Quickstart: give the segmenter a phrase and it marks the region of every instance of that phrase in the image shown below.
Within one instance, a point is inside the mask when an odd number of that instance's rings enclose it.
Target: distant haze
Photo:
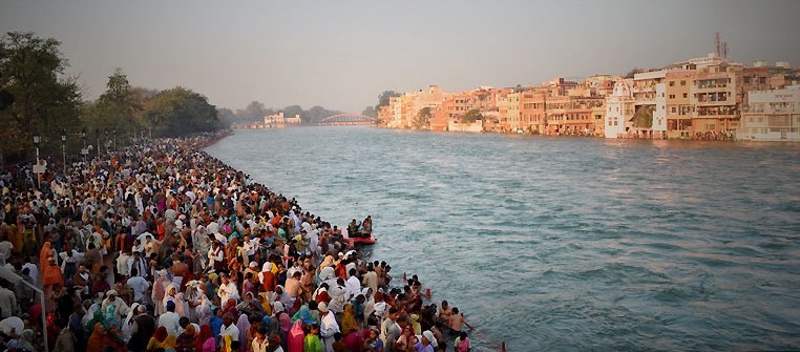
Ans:
[[[31,31],[41,37],[54,37],[62,42],[61,48],[70,65],[68,73],[80,76],[86,99],[94,99],[104,91],[107,77],[120,67],[134,86],[163,89],[181,85],[207,96],[217,107],[243,108],[253,100],[278,108],[297,103],[307,109],[314,105],[342,111],[359,112],[367,105],[375,105],[382,90],[414,91],[435,83],[448,91],[461,91],[484,85],[497,87],[536,84],[555,77],[584,77],[596,74],[623,74],[635,67],[650,68],[705,55],[714,50],[714,32],[720,32],[729,45],[731,60],[747,64],[759,59],[790,62],[794,66],[800,65],[800,1],[391,1],[87,1],[4,0],[0,6],[0,31]]]

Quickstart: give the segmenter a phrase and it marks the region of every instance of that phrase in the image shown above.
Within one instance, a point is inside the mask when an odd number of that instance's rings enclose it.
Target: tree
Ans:
[[[634,75],[640,73],[644,72],[644,70],[640,68],[636,67],[635,67],[629,71],[623,78],[630,79],[634,78]]]
[[[461,122],[467,124],[473,123],[478,120],[482,120],[483,116],[482,115],[478,109],[470,109],[465,115],[461,117]]]
[[[389,98],[402,96],[402,93],[399,93],[392,90],[388,90],[381,93],[378,98],[378,103],[375,108],[375,111],[380,111],[380,107],[389,105],[391,99]]]
[[[263,103],[257,101],[253,101],[243,110],[237,110],[236,115],[245,120],[251,122],[263,121],[263,118],[271,113],[265,107]]]
[[[419,111],[417,115],[413,120],[412,123],[415,129],[424,129],[430,127],[430,120],[432,117],[432,115],[430,107],[425,107]]]
[[[372,118],[377,118],[378,116],[377,112],[373,106],[367,106],[362,112],[361,114],[365,116],[374,117]]]
[[[109,76],[106,91],[99,98],[99,108],[103,111],[104,115],[107,119],[103,125],[107,128],[117,129],[120,133],[134,133],[143,127],[136,118],[138,113],[142,108],[140,102],[137,98],[134,91],[129,82],[126,75],[122,73],[121,69],[117,68],[113,75]]]
[[[291,105],[293,106],[288,106],[284,108],[283,112],[284,114],[284,118],[292,118],[298,115],[300,116],[302,121],[305,113],[301,106],[297,105]]]
[[[313,107],[307,111],[301,116],[304,116],[303,123],[311,123],[318,122],[330,116],[335,115],[335,113],[329,111],[322,107],[317,105]]]
[[[145,105],[145,118],[154,136],[177,137],[202,132],[210,132],[218,129],[221,125],[217,113],[216,107],[208,103],[207,98],[204,96],[182,87],[178,87],[162,91],[150,99]]]
[[[78,116],[81,95],[75,78],[65,77],[63,73],[68,64],[59,50],[60,41],[50,38],[46,39],[40,38],[31,33],[9,32],[0,41],[0,94],[4,108],[0,109],[0,126],[3,126],[3,134],[0,138],[0,152],[6,157],[17,157],[23,155],[32,148],[31,137],[34,131],[38,131],[42,136],[43,150],[60,150],[60,134],[63,128],[69,133],[76,132],[76,126],[80,127]]]
[[[217,114],[219,119],[224,126],[229,127],[236,119],[236,117],[234,113],[231,109],[225,108],[218,108],[217,110]]]
[[[652,128],[653,114],[655,107],[654,105],[643,105],[638,108],[634,114],[633,121],[633,126],[637,128]]]

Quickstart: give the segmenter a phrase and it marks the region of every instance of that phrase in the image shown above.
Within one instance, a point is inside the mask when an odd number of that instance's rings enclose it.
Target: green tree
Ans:
[[[251,101],[245,109],[236,111],[236,115],[242,119],[249,122],[256,122],[263,121],[264,117],[272,113],[267,109],[263,103],[256,101]]]
[[[399,93],[392,90],[386,90],[379,95],[378,100],[378,104],[374,107],[375,111],[380,111],[380,107],[389,105],[391,99],[389,98],[402,96],[402,93]]]
[[[221,122],[225,127],[229,127],[236,119],[236,117],[234,113],[231,109],[225,108],[217,108],[217,113],[218,117]]]
[[[303,121],[305,123],[311,123],[318,122],[332,115],[335,115],[335,113],[329,111],[322,107],[317,105],[318,106],[314,106],[306,112],[301,116],[304,116]]]
[[[121,69],[117,68],[113,75],[109,76],[105,92],[98,98],[99,108],[103,113],[107,120],[99,127],[114,129],[123,134],[135,134],[142,126],[137,119],[137,115],[142,109],[140,100],[131,86],[126,76]]]
[[[415,129],[424,129],[430,127],[430,122],[432,115],[430,107],[425,107],[418,112],[417,116],[413,119],[412,123]]]
[[[374,117],[372,118],[377,118],[378,116],[377,112],[373,106],[367,106],[362,112],[361,114],[365,116]]]
[[[0,111],[0,126],[4,126],[0,139],[0,151],[4,156],[21,157],[32,149],[31,137],[34,131],[38,131],[42,137],[42,151],[51,151],[60,150],[60,135],[63,128],[70,134],[76,133],[80,126],[78,115],[81,95],[75,78],[64,76],[67,63],[59,50],[60,42],[53,38],[44,39],[36,36],[32,33],[8,32],[0,41],[0,90],[4,107]]]
[[[145,106],[145,119],[150,127],[154,137],[177,137],[202,132],[209,132],[219,129],[221,126],[215,106],[209,104],[206,97],[187,89],[180,87],[170,89],[160,92],[149,100]]]
[[[482,115],[478,109],[470,109],[465,115],[461,117],[461,122],[467,124],[473,123],[478,120],[482,120],[483,116]]]
[[[633,126],[639,128],[652,128],[653,114],[655,106],[651,105],[643,105],[638,108],[634,114],[633,121]]]
[[[284,118],[292,118],[296,116],[294,115],[300,115],[301,120],[304,120],[303,117],[305,113],[301,106],[297,105],[292,105],[284,108],[283,112],[284,114]]]

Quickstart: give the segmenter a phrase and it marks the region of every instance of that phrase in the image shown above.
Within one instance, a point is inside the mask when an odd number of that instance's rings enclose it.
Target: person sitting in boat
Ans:
[[[364,236],[367,237],[372,233],[372,222],[371,215],[368,215],[362,222],[361,228]]]
[[[356,220],[357,219],[352,219],[351,223],[348,226],[348,233],[350,237],[360,237],[361,235],[359,231],[359,227],[360,227]]]

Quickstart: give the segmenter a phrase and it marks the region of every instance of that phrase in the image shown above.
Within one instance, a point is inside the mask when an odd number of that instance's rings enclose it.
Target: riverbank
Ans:
[[[340,228],[303,209],[297,200],[271,191],[242,173],[201,150],[226,137],[227,133],[185,139],[149,140],[114,151],[102,158],[67,167],[67,174],[54,175],[39,190],[12,182],[3,185],[9,207],[4,208],[1,242],[7,241],[14,246],[3,258],[16,274],[41,282],[47,301],[43,308],[29,293],[19,292],[15,311],[22,313],[29,306],[27,327],[47,334],[46,341],[53,347],[58,343],[54,340],[68,330],[79,346],[74,349],[90,349],[95,334],[101,339],[118,339],[129,345],[150,339],[126,331],[129,313],[160,320],[172,305],[179,314],[200,327],[212,324],[212,312],[219,308],[224,316],[239,324],[243,332],[256,330],[244,328],[245,322],[267,328],[267,334],[281,340],[289,352],[292,336],[278,323],[286,317],[308,309],[318,316],[324,313],[322,303],[335,313],[342,335],[355,334],[347,340],[360,345],[371,325],[380,328],[396,308],[398,324],[432,331],[443,344],[451,338],[444,334],[449,321],[440,317],[429,302],[423,304],[426,292],[414,277],[401,281],[391,278],[391,266],[384,261],[367,260],[349,247]],[[70,328],[59,333],[77,310],[87,323],[84,331]],[[344,331],[350,328],[347,317],[348,305],[359,306],[356,331]],[[43,310],[52,323],[44,328],[35,317]],[[143,291],[135,282],[144,280],[153,290]],[[183,329],[166,331],[177,339],[184,335]],[[95,331],[94,323],[103,325],[104,331]],[[84,302],[75,310],[70,303]],[[28,246],[26,238],[40,245]],[[29,261],[37,253],[41,261]],[[196,290],[201,282],[208,290]],[[17,287],[0,281],[14,291]],[[260,304],[256,305],[253,297],[260,297]],[[138,263],[135,258],[149,258]]]

